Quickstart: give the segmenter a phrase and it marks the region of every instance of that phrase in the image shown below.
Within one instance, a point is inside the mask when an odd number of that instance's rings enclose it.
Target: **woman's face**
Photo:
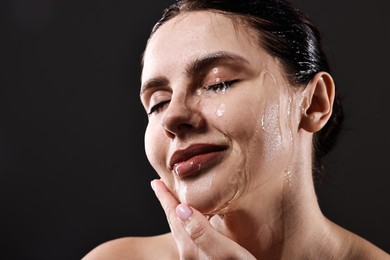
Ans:
[[[266,53],[259,45],[254,33],[234,22],[229,17],[219,14],[203,11],[182,14],[167,22],[158,29],[150,40],[145,51],[142,75],[141,100],[148,114],[149,120],[145,135],[145,147],[147,156],[151,164],[161,178],[181,202],[185,202],[207,214],[212,214],[225,211],[232,207],[237,206],[251,194],[265,194],[261,199],[268,200],[277,193],[288,183],[294,154],[294,142],[299,122],[299,100],[283,76],[283,72],[277,60]]]

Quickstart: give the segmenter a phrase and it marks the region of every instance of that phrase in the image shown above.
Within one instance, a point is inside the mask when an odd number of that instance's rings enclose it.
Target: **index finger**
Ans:
[[[193,242],[187,234],[183,226],[182,221],[178,217],[176,212],[176,208],[179,204],[179,202],[172,194],[167,188],[163,182],[159,180],[153,180],[151,183],[153,189],[162,206],[166,216],[169,225],[171,230],[172,235],[178,248],[179,254],[186,252],[191,255],[195,255],[193,251],[194,249]]]
[[[179,202],[172,194],[161,180],[151,180],[151,185],[165,212],[170,211],[173,209],[175,209]]]

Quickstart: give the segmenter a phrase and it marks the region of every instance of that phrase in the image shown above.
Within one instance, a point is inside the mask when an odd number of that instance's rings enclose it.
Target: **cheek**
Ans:
[[[160,173],[165,164],[164,155],[164,147],[165,147],[162,141],[162,138],[159,138],[159,134],[158,127],[149,123],[146,129],[144,138],[145,152],[148,159],[151,165],[157,172],[160,176]]]
[[[253,178],[254,173],[261,173],[261,179],[271,177],[275,172],[282,173],[290,166],[293,147],[293,124],[292,107],[294,102],[289,94],[284,92],[282,88],[275,84],[271,77],[265,77],[265,86],[259,86],[260,91],[253,91],[250,93],[241,92],[230,99],[227,97],[209,108],[215,126],[229,138],[234,144],[235,154],[242,159],[241,164],[242,168],[247,169],[247,178]]]
[[[249,93],[249,88],[240,87],[240,89],[233,89],[220,94],[212,99],[203,99],[199,106],[202,107],[203,113],[212,127],[229,136],[239,136],[242,138],[247,138],[257,121],[262,110],[262,99],[258,98],[253,98],[254,93]]]
[[[144,142],[145,152],[148,160],[152,165],[153,167],[153,160],[155,152],[154,149],[154,145],[152,141],[153,139],[152,135],[151,130],[150,124],[148,124],[147,129],[146,127],[144,138]]]
[[[291,107],[292,105],[292,96],[288,93],[286,85],[280,82],[270,73],[266,73],[264,76],[265,99],[258,131],[262,137],[262,151],[265,162],[271,165],[282,165],[282,162],[289,156],[286,156],[291,149],[292,141]]]
[[[273,161],[277,159],[279,154],[283,152],[284,148],[284,145],[282,133],[282,121],[280,115],[280,111],[279,104],[272,102],[267,102],[265,112],[261,120],[261,128],[264,133],[264,153],[267,161]]]
[[[156,125],[149,123],[145,131],[144,142],[145,147],[145,151],[148,161],[162,181],[166,184],[167,188],[174,194],[176,194],[174,190],[174,177],[172,173],[168,170],[167,165],[167,157],[169,146],[170,141],[165,135],[164,131],[160,124],[156,123]]]
[[[266,101],[264,113],[261,119],[261,130],[263,134],[263,143],[262,141],[263,149],[263,160],[267,168],[277,172],[282,173],[290,171],[293,166],[293,164],[296,152],[296,145],[298,136],[297,119],[297,115],[294,110],[295,104],[293,97],[286,95],[282,95],[276,99]]]

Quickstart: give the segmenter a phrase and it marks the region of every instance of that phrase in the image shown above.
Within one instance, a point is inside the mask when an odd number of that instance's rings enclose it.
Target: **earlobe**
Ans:
[[[335,93],[335,87],[333,79],[330,74],[324,72],[320,72],[315,75],[306,88],[302,104],[302,111],[300,124],[300,128],[313,133],[319,131],[326,124],[332,113],[332,110]]]

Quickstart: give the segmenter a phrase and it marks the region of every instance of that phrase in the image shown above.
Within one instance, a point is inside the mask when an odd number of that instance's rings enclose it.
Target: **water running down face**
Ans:
[[[293,180],[293,171],[295,143],[299,123],[302,91],[294,91],[285,78],[281,67],[277,60],[265,52],[259,45],[257,40],[250,31],[245,30],[230,18],[221,14],[203,11],[184,13],[174,18],[163,25],[154,33],[146,48],[142,76],[141,99],[148,114],[149,121],[145,134],[145,148],[148,159],[161,178],[181,202],[186,202],[206,214],[220,213],[228,208],[236,208],[251,193],[263,194],[264,200],[278,196],[285,185],[290,185]]]

